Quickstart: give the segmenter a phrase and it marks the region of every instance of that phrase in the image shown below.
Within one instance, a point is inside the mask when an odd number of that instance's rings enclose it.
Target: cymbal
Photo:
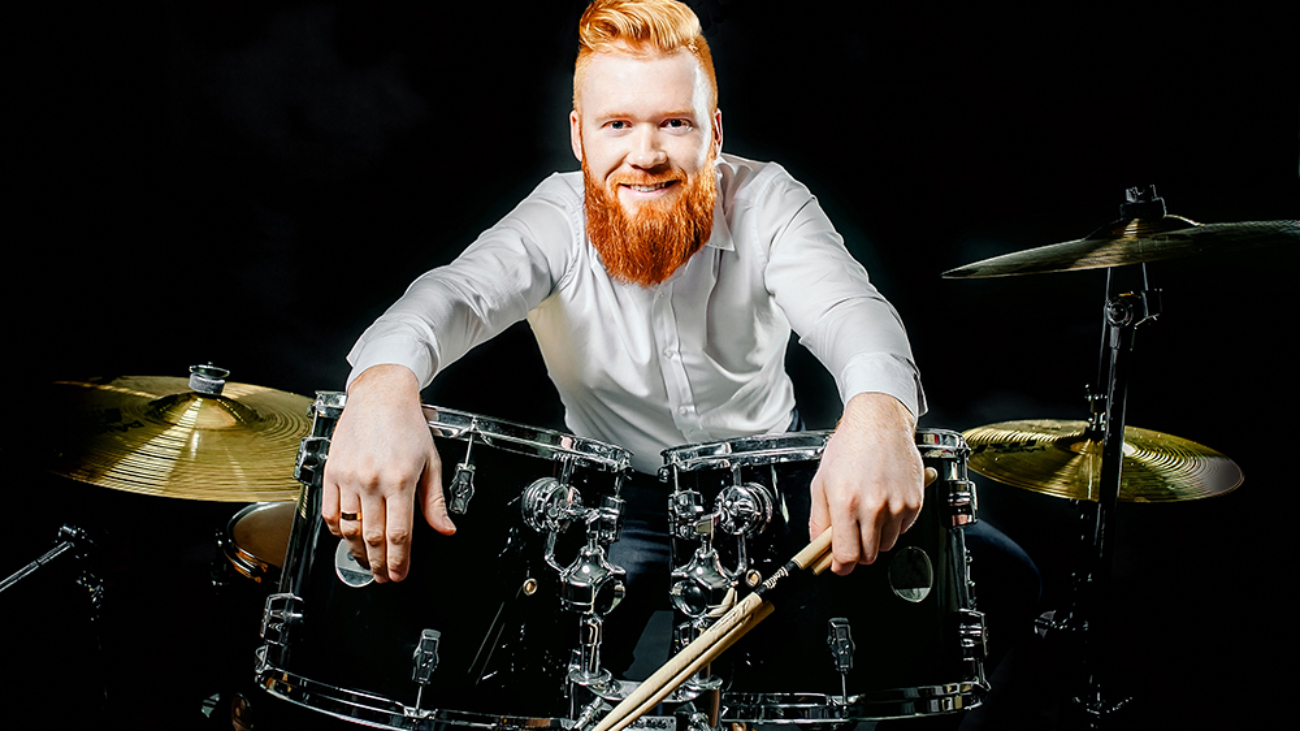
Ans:
[[[944,272],[943,278],[983,278],[1113,267],[1183,257],[1204,253],[1233,251],[1274,244],[1300,244],[1300,221],[1295,220],[1202,224],[1180,216],[1166,215],[1160,217],[1119,220],[1097,230],[1085,238],[997,256]]]
[[[138,376],[53,382],[40,397],[43,413],[38,415],[39,428],[25,436],[24,456],[34,457],[38,467],[55,474],[94,485],[143,494],[198,500],[244,502],[295,500],[301,487],[293,474],[299,443],[310,431],[310,398],[247,384],[229,383],[217,386],[218,394],[198,393],[185,378]]]
[[[1044,494],[1073,499],[1098,501],[1100,492],[1102,435],[1088,432],[1086,421],[1026,420],[997,423],[968,430],[964,435],[972,449],[968,466],[972,470],[998,482]],[[1126,427],[1119,500],[1123,502],[1168,502],[1192,500],[1224,494],[1243,484],[1243,474],[1235,462],[1217,451],[1185,439],[1135,427]]]

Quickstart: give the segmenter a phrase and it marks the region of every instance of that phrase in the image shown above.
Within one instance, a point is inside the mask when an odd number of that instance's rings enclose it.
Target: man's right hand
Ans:
[[[419,401],[419,384],[413,372],[401,365],[378,365],[367,369],[351,383],[344,411],[336,425],[325,466],[322,517],[333,535],[346,539],[354,556],[366,558],[376,581],[401,581],[408,573],[413,522],[414,504],[417,494],[425,520],[437,531],[449,536],[456,530],[447,513],[441,482],[441,463]]]

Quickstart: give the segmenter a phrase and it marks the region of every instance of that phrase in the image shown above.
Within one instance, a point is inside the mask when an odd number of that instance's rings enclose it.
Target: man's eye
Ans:
[[[627,129],[628,125],[625,121],[616,120],[608,123],[608,126],[612,129],[618,130]]]
[[[666,121],[666,126],[670,128],[679,129],[689,128],[690,124],[687,120],[679,119],[671,119]]]

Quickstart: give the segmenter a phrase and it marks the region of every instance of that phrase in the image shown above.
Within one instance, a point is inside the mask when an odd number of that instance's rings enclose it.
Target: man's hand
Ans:
[[[827,527],[833,527],[832,571],[841,575],[849,574],[856,563],[869,564],[875,562],[878,552],[891,549],[900,535],[912,526],[921,509],[924,495],[922,462],[915,444],[915,421],[908,409],[890,395],[863,392],[853,397],[846,406],[841,422],[829,441],[811,486],[810,538],[820,535]]]
[[[322,516],[332,534],[346,539],[354,556],[366,558],[377,582],[403,580],[408,570],[413,522],[413,504],[418,493],[425,520],[437,531],[450,536],[456,528],[448,517],[441,485],[441,463],[420,405],[418,380],[408,367],[382,364],[365,370],[350,386],[346,406],[335,428],[325,468]]]

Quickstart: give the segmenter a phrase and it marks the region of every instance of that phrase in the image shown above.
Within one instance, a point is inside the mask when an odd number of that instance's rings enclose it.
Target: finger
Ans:
[[[327,471],[322,492],[322,507],[321,511],[322,517],[332,535],[336,537],[341,537],[339,526],[339,490],[337,484],[333,482]]]
[[[421,511],[428,524],[441,534],[450,535],[456,533],[456,527],[449,516],[442,486],[440,459],[435,448],[431,448],[431,458],[420,478],[417,495],[421,505]]]
[[[366,561],[366,552],[362,536],[362,520],[366,517],[361,514],[360,500],[355,493],[340,494],[340,508],[337,520],[338,524],[339,534],[347,543],[351,554],[360,561]]]
[[[847,575],[862,558],[862,545],[859,541],[864,529],[859,524],[853,493],[848,499],[838,498],[834,492],[828,492],[828,502],[830,522],[833,529],[832,542],[832,571],[839,575]]]
[[[406,575],[409,564],[410,546],[412,534],[413,507],[411,501],[393,498],[386,501],[387,511],[385,526],[386,554],[386,570],[388,578],[394,581],[401,581]]]
[[[814,539],[831,526],[824,487],[819,474],[816,474],[810,488],[810,503],[809,532],[810,540]]]
[[[938,473],[936,469],[932,467],[926,467],[924,470],[923,484],[926,488],[938,478]]]
[[[863,563],[873,562],[880,552],[891,550],[895,545],[904,525],[909,525],[911,518],[906,513],[892,514],[886,510],[882,510],[877,517],[878,524],[876,534],[880,543],[871,551],[872,559]]]
[[[380,496],[367,496],[362,497],[362,520],[361,535],[367,562],[376,581],[382,583],[388,581],[386,555],[387,549],[385,500]]]

